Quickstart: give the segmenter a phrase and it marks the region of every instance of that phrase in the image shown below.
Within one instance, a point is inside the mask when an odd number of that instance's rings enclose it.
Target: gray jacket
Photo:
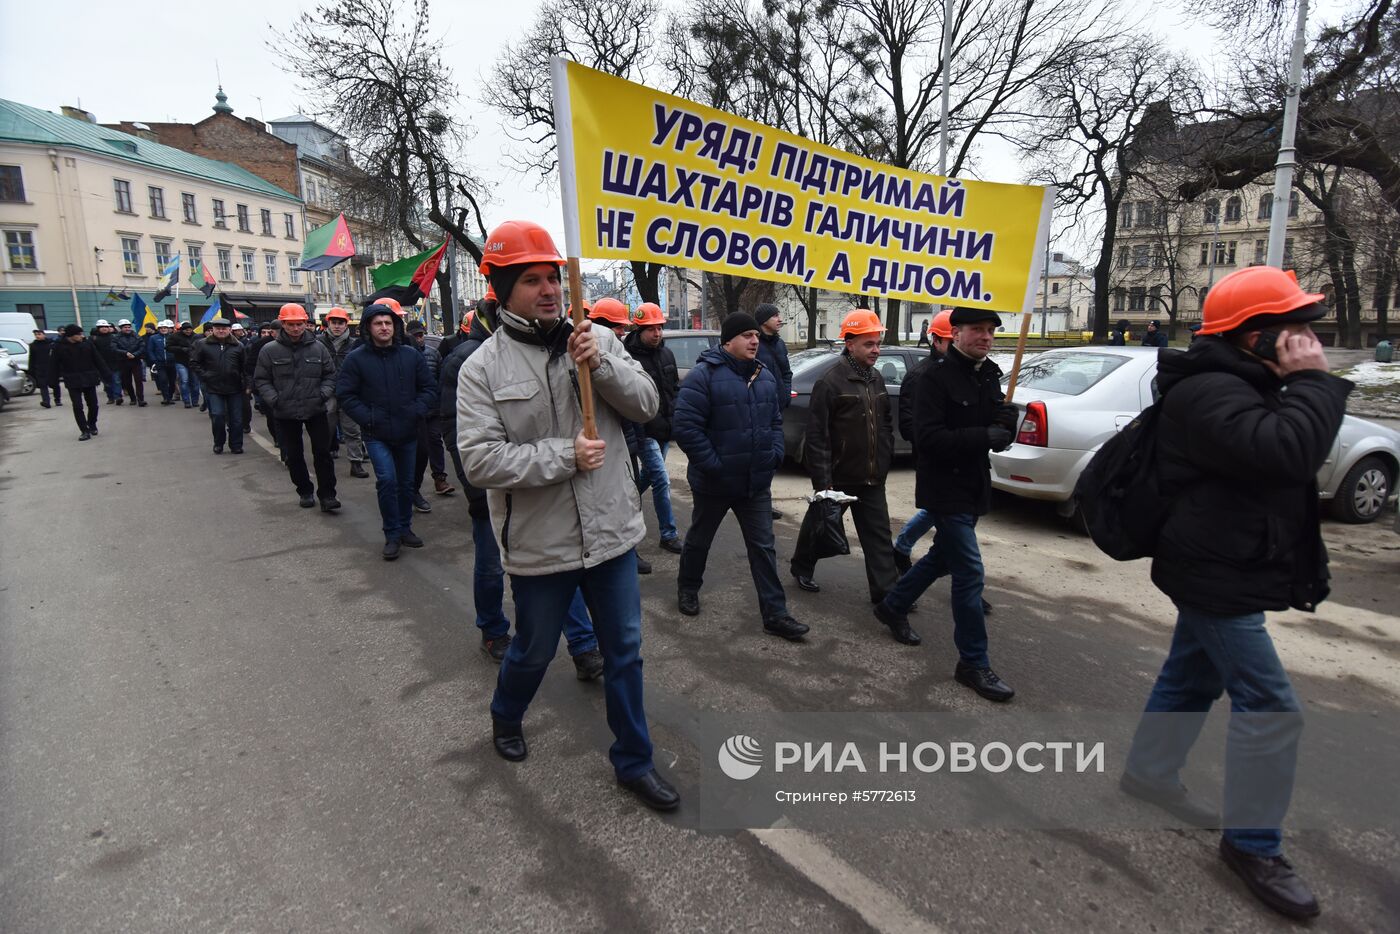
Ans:
[[[627,552],[645,537],[646,529],[621,423],[624,419],[644,423],[654,416],[659,403],[656,385],[607,328],[592,329],[603,360],[592,376],[598,437],[607,443],[603,468],[580,473],[575,468],[574,440],[583,427],[574,384],[575,365],[567,353],[551,358],[546,348],[516,339],[502,327],[461,366],[457,388],[458,443],[465,471],[472,484],[487,490],[493,531],[499,544],[504,568],[509,574],[536,576],[595,566]]]
[[[276,418],[306,420],[326,412],[326,403],[334,394],[336,366],[333,354],[308,328],[296,344],[292,344],[285,333],[279,333],[276,339],[265,344],[259,352],[254,375],[254,389]]]

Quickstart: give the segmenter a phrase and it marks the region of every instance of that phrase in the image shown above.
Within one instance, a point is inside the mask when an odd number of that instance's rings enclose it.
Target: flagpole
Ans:
[[[572,121],[566,60],[556,56],[551,63],[551,71],[559,171],[565,227],[567,270],[572,318],[576,328],[584,319],[584,293],[580,265],[581,241],[572,134]],[[590,367],[576,366],[584,437],[596,441],[597,435]]]

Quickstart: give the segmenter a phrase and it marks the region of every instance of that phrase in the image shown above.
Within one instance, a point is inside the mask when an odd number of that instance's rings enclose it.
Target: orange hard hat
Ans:
[[[882,333],[886,330],[877,315],[868,309],[858,308],[848,313],[842,322],[840,330],[840,337],[844,339],[851,336],[867,334]]]
[[[386,297],[378,299],[373,303],[387,307],[395,314],[400,317],[404,317],[406,313],[399,302],[393,298]]]
[[[487,289],[483,299],[489,301],[499,304],[499,301],[494,291],[493,286],[488,283]]]
[[[1301,289],[1292,270],[1285,271],[1269,266],[1252,266],[1228,274],[1208,292],[1202,311],[1202,326],[1197,335],[1221,334],[1234,330],[1251,318],[1261,315],[1285,315],[1325,301],[1324,294],[1306,292]],[[1319,309],[1319,313],[1305,320],[1322,317],[1326,310]]]
[[[543,263],[562,265],[566,262],[557,249],[550,235],[541,225],[528,221],[506,221],[497,226],[488,236],[483,251],[483,256],[479,269],[482,275],[489,276],[492,268],[524,264]]]
[[[602,320],[614,325],[627,326],[632,323],[632,318],[626,306],[620,301],[614,298],[603,298],[595,302],[591,311],[589,317],[595,320]]]
[[[301,304],[294,303],[287,303],[281,306],[277,319],[279,321],[300,321],[305,322],[309,320],[307,313]]]
[[[634,310],[632,320],[637,327],[645,327],[665,324],[666,318],[659,305],[651,302],[643,302]]]
[[[953,336],[951,323],[952,309],[943,309],[934,317],[928,332],[941,339],[951,340]]]
[[[331,308],[324,316],[325,321],[334,318],[348,322],[350,319],[348,312],[342,308],[337,306]]]
[[[465,317],[461,326],[461,329],[465,332],[469,332],[475,319],[476,314],[476,310],[470,310]]]

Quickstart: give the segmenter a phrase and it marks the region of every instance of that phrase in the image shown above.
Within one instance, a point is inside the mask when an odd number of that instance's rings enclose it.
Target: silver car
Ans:
[[[1094,346],[1046,351],[1024,362],[1014,402],[1023,414],[1016,443],[1004,452],[990,454],[993,487],[1022,497],[1060,502],[1062,514],[1069,516],[1075,512],[1072,494],[1081,471],[1099,446],[1156,399],[1156,348]],[[1348,415],[1317,478],[1321,499],[1330,500],[1334,516],[1343,522],[1364,523],[1379,519],[1400,475],[1400,432]]]
[[[4,349],[0,348],[0,408],[17,396],[22,395],[27,381],[27,376],[17,363]]]

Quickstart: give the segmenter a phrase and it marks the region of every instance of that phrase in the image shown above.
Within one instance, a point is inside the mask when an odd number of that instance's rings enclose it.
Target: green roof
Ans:
[[[82,120],[68,117],[8,100],[0,100],[0,142],[16,142],[47,146],[64,146],[120,158],[125,161],[243,189],[270,197],[300,203],[300,198],[233,164],[210,159]]]

